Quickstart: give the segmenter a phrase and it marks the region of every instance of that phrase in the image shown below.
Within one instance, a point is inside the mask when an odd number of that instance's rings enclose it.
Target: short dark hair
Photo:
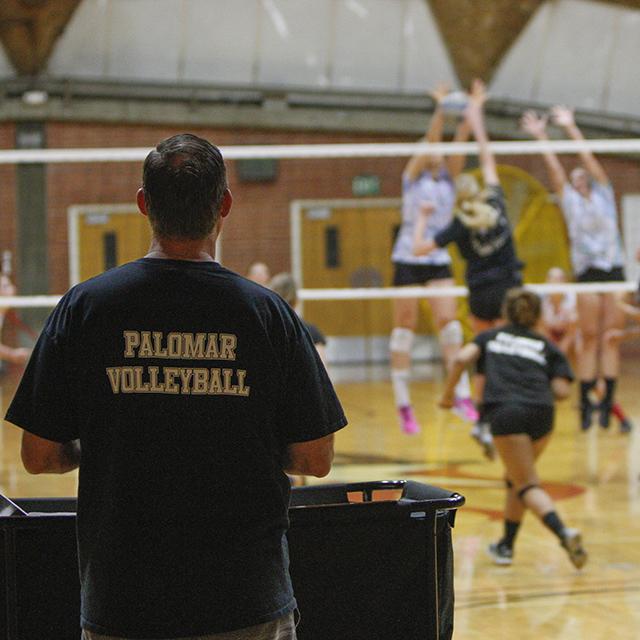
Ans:
[[[223,198],[227,185],[226,170],[220,150],[206,140],[194,135],[185,133],[168,138],[159,143],[146,157],[143,168],[143,189],[149,220],[156,236],[168,238],[201,239],[210,235],[218,219]]]

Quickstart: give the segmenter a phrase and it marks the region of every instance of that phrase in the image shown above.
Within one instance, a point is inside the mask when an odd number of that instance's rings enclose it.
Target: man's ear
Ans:
[[[140,212],[143,216],[148,216],[147,206],[146,205],[145,196],[143,188],[139,188],[137,192],[137,205]]]
[[[223,218],[227,217],[230,212],[232,205],[233,197],[229,189],[227,188],[224,193],[222,201],[220,208],[220,217]]]

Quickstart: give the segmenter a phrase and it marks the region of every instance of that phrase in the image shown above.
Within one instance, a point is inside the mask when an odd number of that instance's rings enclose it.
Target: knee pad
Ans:
[[[399,327],[395,327],[392,331],[390,339],[390,350],[393,352],[410,354],[414,340],[414,332],[410,329]]]
[[[452,320],[439,330],[439,338],[442,345],[454,345],[458,346],[463,344],[463,332],[461,323],[457,320]]]
[[[518,491],[517,494],[518,496],[521,501],[523,500],[526,493],[532,489],[539,488],[539,485],[535,484],[529,484],[531,485],[527,485]]]

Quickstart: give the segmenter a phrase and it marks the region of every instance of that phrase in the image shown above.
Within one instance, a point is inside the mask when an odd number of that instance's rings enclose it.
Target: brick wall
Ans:
[[[234,198],[233,210],[225,228],[223,240],[223,262],[230,268],[243,272],[253,260],[266,261],[274,272],[290,268],[289,211],[292,200],[300,199],[351,198],[351,179],[356,175],[370,173],[380,176],[381,188],[380,197],[398,197],[400,193],[400,176],[405,158],[282,160],[279,164],[277,181],[270,183],[240,183],[233,162],[229,162],[229,179]],[[140,182],[141,163],[74,163],[49,166],[47,173],[50,291],[57,293],[65,290],[69,285],[67,211],[70,206],[81,204],[105,204],[133,202]],[[50,148],[73,147],[151,147],[160,140],[182,130],[178,127],[142,125],[107,125],[75,123],[49,123],[47,127],[47,143]],[[328,133],[207,129],[192,129],[193,133],[206,137],[218,145],[253,144],[287,144],[403,141],[397,136],[362,136]],[[2,225],[2,245],[12,249],[15,237],[15,206],[14,167],[0,165],[2,184],[0,191],[0,221]],[[602,160],[611,177],[618,197],[627,192],[640,192],[640,162],[603,156]],[[537,156],[499,158],[503,162],[520,166],[549,186],[543,161]],[[0,146],[5,149],[14,147],[14,129],[12,125],[0,126]],[[569,171],[575,165],[575,158],[566,157],[565,165]]]

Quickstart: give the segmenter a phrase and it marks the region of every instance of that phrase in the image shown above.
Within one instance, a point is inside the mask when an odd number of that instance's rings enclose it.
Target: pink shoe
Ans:
[[[472,423],[478,422],[479,414],[471,399],[469,398],[461,398],[455,397],[453,411],[461,418]]]
[[[421,429],[415,417],[411,406],[406,406],[398,408],[401,426],[401,430],[408,435],[413,435],[419,433]]]

